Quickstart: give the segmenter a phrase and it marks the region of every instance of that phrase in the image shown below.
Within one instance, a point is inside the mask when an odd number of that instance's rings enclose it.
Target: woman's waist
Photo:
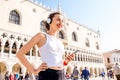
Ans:
[[[51,69],[56,70],[63,70],[64,69],[63,66],[50,66],[47,68]]]

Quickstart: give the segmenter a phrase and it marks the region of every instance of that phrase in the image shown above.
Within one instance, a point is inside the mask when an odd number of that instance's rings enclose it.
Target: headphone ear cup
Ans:
[[[49,24],[51,23],[51,19],[49,17],[47,20],[48,25]]]

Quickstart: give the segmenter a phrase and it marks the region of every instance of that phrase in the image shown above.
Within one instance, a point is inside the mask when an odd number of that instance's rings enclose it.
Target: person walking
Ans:
[[[8,70],[5,74],[5,80],[9,80],[9,72]]]
[[[51,13],[48,17],[46,21],[44,21],[45,26],[47,30],[46,33],[40,32],[38,33],[34,36],[33,36],[31,40],[27,43],[18,51],[16,55],[18,58],[28,70],[29,71],[33,74],[38,74],[39,76],[39,80],[65,80],[64,68],[63,62],[65,62],[64,64],[65,64],[73,59],[75,55],[74,54],[70,55],[69,55],[64,59],[63,60],[64,52],[64,48],[63,41],[62,43],[59,39],[58,40],[56,36],[58,32],[62,29],[64,21],[63,23],[63,21],[64,19],[61,13],[57,12],[52,12],[54,13]],[[30,64],[30,62],[26,59],[25,54],[29,52],[31,48],[32,48],[37,45],[38,46],[39,54],[41,57],[41,59],[43,63],[41,63],[39,67],[36,69],[34,68],[32,64]]]
[[[120,80],[120,66],[119,68],[118,64],[117,62],[113,68],[113,73],[116,77],[117,80]]]
[[[103,69],[100,74],[100,75],[102,78],[102,80],[105,80],[105,73]]]
[[[79,76],[79,72],[77,68],[77,66],[75,66],[72,74],[73,80],[78,80]]]
[[[82,79],[87,80],[89,80],[89,75],[90,77],[89,69],[88,71],[86,66],[84,70],[82,70],[82,74],[81,75]]]

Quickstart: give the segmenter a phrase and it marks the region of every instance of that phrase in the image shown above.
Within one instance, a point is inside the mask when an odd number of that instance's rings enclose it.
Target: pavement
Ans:
[[[89,80],[117,80],[115,79],[108,79],[107,77],[105,78],[100,77],[96,77],[94,78],[89,78]],[[67,80],[71,80],[73,79],[69,79]],[[83,79],[79,79],[77,80],[81,80]]]
[[[115,79],[111,79],[99,77],[95,78],[91,78],[88,80],[117,80]]]

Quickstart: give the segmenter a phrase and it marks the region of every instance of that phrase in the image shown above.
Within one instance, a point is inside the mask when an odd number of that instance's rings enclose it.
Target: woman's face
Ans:
[[[60,30],[61,30],[61,29],[63,26],[63,16],[59,14],[55,14],[52,20],[52,23],[50,25],[50,29],[57,30],[55,31]]]

